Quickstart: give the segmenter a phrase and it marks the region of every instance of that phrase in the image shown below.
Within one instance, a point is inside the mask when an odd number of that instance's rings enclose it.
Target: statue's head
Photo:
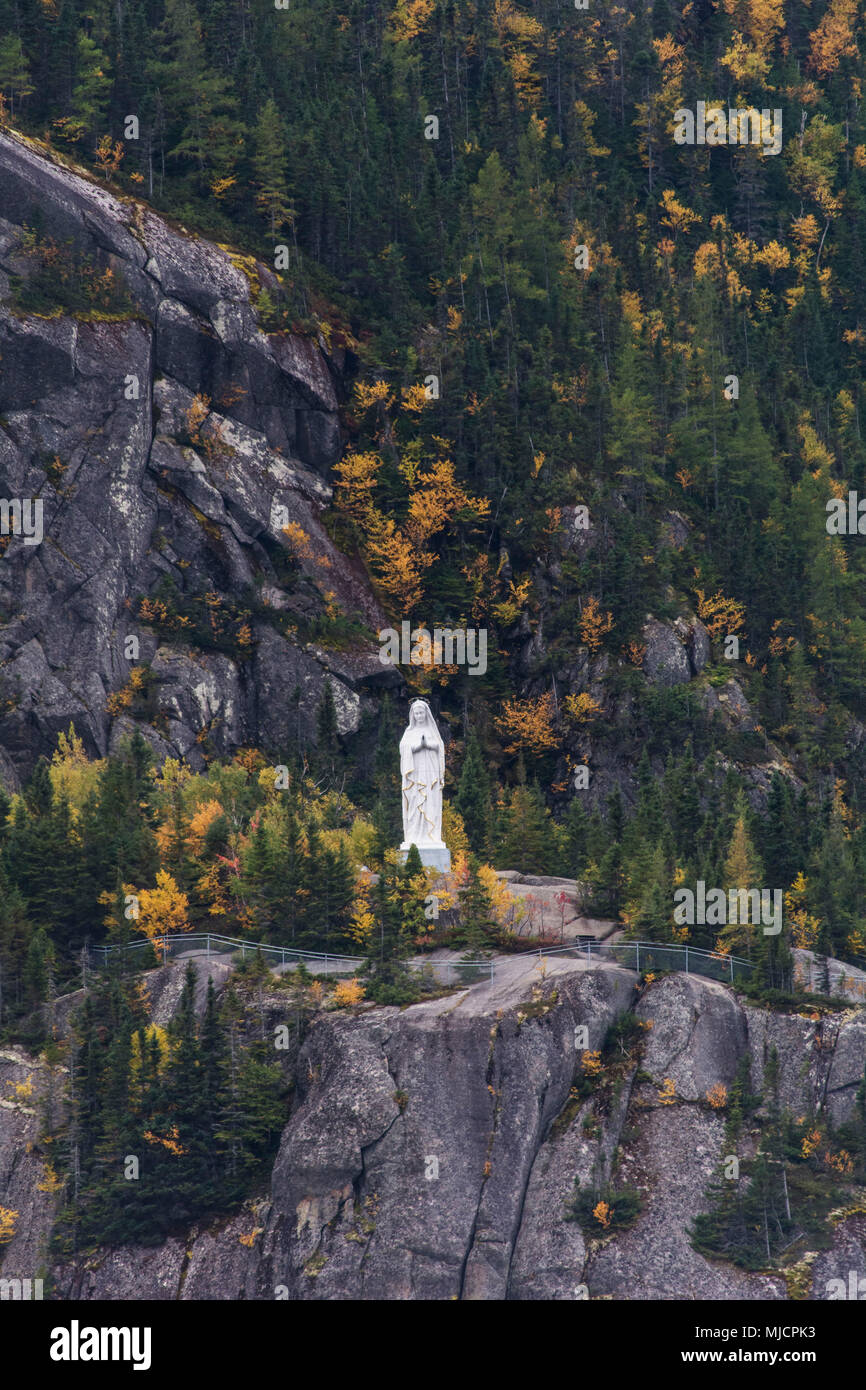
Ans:
[[[429,711],[425,702],[418,700],[413,702],[410,711],[410,722],[417,724],[421,724],[427,722]]]

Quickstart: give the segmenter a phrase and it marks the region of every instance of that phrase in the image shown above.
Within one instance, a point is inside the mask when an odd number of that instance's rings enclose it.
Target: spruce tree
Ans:
[[[673,888],[663,849],[659,844],[654,852],[635,924],[639,936],[650,941],[667,942],[673,940]]]
[[[31,94],[34,90],[30,77],[29,63],[23,50],[21,39],[16,35],[8,35],[0,40],[0,93],[8,99],[10,116],[14,118],[16,102]]]
[[[271,237],[292,217],[286,186],[286,160],[281,117],[272,95],[262,107],[254,132],[255,153],[253,159],[254,180],[257,188],[256,203],[267,221]]]
[[[466,950],[465,959],[474,960],[490,956],[495,948],[498,934],[498,924],[494,915],[491,897],[480,876],[478,858],[474,855],[470,855],[467,862],[468,874],[467,883],[461,894],[460,907],[461,933]]]
[[[317,709],[316,721],[318,745],[318,750],[322,756],[334,759],[339,749],[337,716],[331,679],[326,679],[323,686],[321,699]]]
[[[490,819],[490,780],[480,743],[474,729],[467,740],[466,751],[456,793],[452,804],[462,817],[470,846],[477,855],[487,851]]]
[[[407,1003],[415,994],[406,964],[411,948],[405,913],[406,881],[406,868],[395,865],[389,857],[373,889],[371,904],[375,922],[369,945],[368,961],[365,968],[370,978],[369,997],[383,1003]]]
[[[507,807],[504,813],[502,836],[497,854],[498,866],[504,869],[516,869],[522,873],[545,874],[550,872],[556,844],[550,821],[550,814],[537,783],[530,786],[519,784],[512,789]]]

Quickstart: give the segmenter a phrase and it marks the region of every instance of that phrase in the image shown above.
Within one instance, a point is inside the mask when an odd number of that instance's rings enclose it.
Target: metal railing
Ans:
[[[160,953],[163,963],[170,958],[200,952],[208,958],[239,954],[243,960],[258,954],[272,967],[289,966],[302,962],[312,974],[351,977],[357,975],[366,962],[366,957],[356,957],[338,952],[317,952],[232,938],[212,933],[177,933],[118,945],[91,945],[88,949],[88,963],[94,970],[105,970],[111,957],[117,952],[139,953],[151,948]],[[428,975],[439,984],[459,982],[475,983],[482,978],[493,979],[493,959],[482,960],[408,961],[409,968]]]
[[[642,974],[673,971],[699,975],[730,983],[751,973],[754,964],[744,959],[678,943],[671,944],[638,941],[600,942],[586,937],[583,941],[548,948],[539,948],[506,956],[473,960],[412,960],[407,963],[410,969],[428,973],[440,983],[475,982],[482,978],[494,979],[495,963],[503,964],[512,959],[543,958],[565,956],[614,963]],[[320,952],[257,943],[210,933],[180,933],[118,945],[98,945],[89,947],[89,962],[94,969],[105,969],[111,956],[117,951],[138,952],[154,947],[162,953],[163,959],[200,950],[207,957],[240,954],[242,959],[259,954],[271,966],[287,966],[301,961],[314,974],[353,976],[365,965],[365,958],[340,953]]]
[[[351,956],[344,953],[314,952],[231,938],[212,933],[175,933],[157,937],[152,940],[147,938],[121,945],[98,945],[89,947],[89,962],[94,969],[105,968],[111,955],[119,951],[134,953],[151,949],[161,953],[164,962],[172,955],[185,954],[200,950],[209,958],[213,956],[240,954],[242,958],[255,957],[259,952],[270,965],[287,965],[301,960],[315,973],[353,975],[364,963],[364,958]]]
[[[699,975],[730,983],[752,973],[754,964],[745,959],[679,943],[660,943],[639,941],[601,942],[587,938],[581,941],[547,949],[540,948],[519,955],[531,955],[541,958],[565,955],[575,957],[585,957],[590,964],[593,960],[608,961],[644,974],[671,971]]]

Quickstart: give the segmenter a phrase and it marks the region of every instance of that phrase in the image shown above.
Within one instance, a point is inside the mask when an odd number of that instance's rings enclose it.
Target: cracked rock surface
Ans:
[[[155,711],[136,711],[136,720],[160,758],[171,755],[200,766],[202,741],[219,756],[252,741],[267,749],[283,743],[289,701],[297,685],[302,697],[294,719],[307,739],[315,737],[315,712],[326,678],[332,681],[341,733],[358,729],[366,687],[395,677],[381,666],[371,635],[336,665],[280,630],[271,615],[310,617],[324,610],[323,588],[370,634],[385,622],[361,568],[332,545],[320,517],[332,494],[327,477],[341,449],[338,407],[342,361],[311,339],[259,331],[248,275],[224,248],[176,229],[132,199],[116,197],[83,175],[47,158],[34,142],[0,132],[0,497],[42,501],[44,538],[37,545],[13,535],[0,562],[0,776],[14,790],[72,721],[91,755],[104,756],[128,728],[128,715],[108,713],[107,698],[127,684],[132,665],[148,663],[154,675]],[[20,236],[38,217],[43,233],[112,272],[134,305],[129,316],[117,321],[25,315],[13,306],[9,276],[28,274]],[[151,596],[166,579],[182,594],[253,598],[250,650],[238,652],[193,648],[177,632],[153,629],[137,620],[140,598]],[[293,552],[282,531],[288,522],[308,537],[294,552],[296,577],[288,592],[274,559]],[[189,409],[204,396],[211,408],[195,437],[190,436]],[[255,263],[255,275],[264,286],[274,279],[266,266]]]

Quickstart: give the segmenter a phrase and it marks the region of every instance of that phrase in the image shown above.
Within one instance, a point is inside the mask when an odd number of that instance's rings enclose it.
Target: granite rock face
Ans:
[[[616,966],[550,957],[542,971],[527,959],[499,958],[493,979],[423,1005],[320,1014],[295,1059],[295,1091],[267,1192],[233,1215],[150,1250],[119,1248],[51,1269],[56,1297],[304,1300],[623,1300],[787,1299],[791,1293],[782,1275],[750,1274],[700,1255],[690,1247],[689,1224],[706,1206],[705,1191],[726,1151],[723,1115],[704,1101],[711,1087],[730,1086],[741,1057],[751,1056],[753,1088],[760,1090],[772,1046],[780,1053],[780,1098],[795,1109],[812,1104],[839,1123],[850,1116],[866,1058],[864,1010],[853,1008],[823,1021],[744,1006],[727,986],[674,973],[637,992],[637,975]],[[609,1025],[632,1009],[644,1030],[642,1057],[630,1059],[605,1099],[575,1099],[576,1026],[587,1026],[589,1050],[600,1050]],[[564,1215],[576,1181],[602,1185],[611,1179],[642,1192],[644,1208],[632,1229],[592,1241]],[[866,1218],[856,1211],[835,1220],[832,1248],[806,1258],[807,1278],[799,1296],[824,1300],[829,1281],[864,1265]],[[34,1158],[21,1153],[30,1117],[0,1106],[0,1205],[31,1202]],[[51,1210],[38,1193],[26,1245],[7,1254],[1,1272],[27,1277],[38,1249],[46,1249]],[[179,995],[181,962],[156,971],[147,981],[154,1015],[166,1022]],[[201,994],[209,974],[220,989],[226,967],[196,961]],[[17,1051],[16,1079],[35,1071]],[[268,1026],[278,1019],[279,997],[268,1003]]]
[[[259,331],[252,285],[270,283],[267,266],[243,261],[209,241],[183,234],[131,199],[115,197],[78,172],[52,162],[35,143],[1,133],[0,174],[4,192],[0,234],[0,497],[41,502],[43,539],[30,545],[22,534],[0,537],[0,775],[14,788],[72,721],[91,755],[104,756],[130,724],[125,709],[108,710],[109,695],[126,687],[133,665],[150,667],[152,706],[132,712],[157,753],[200,763],[202,743],[219,755],[247,742],[275,748],[284,740],[288,700],[297,685],[303,695],[294,715],[304,737],[314,738],[315,709],[327,677],[332,681],[342,733],[357,729],[367,680],[379,685],[394,673],[381,667],[371,634],[385,622],[361,569],[333,546],[320,521],[331,494],[327,476],[341,448],[338,413],[339,367],[315,340]],[[23,230],[38,223],[42,235],[66,245],[125,288],[131,308],[123,317],[39,317],[16,309],[10,277],[26,277],[32,265],[22,253]],[[166,584],[172,593],[203,603],[208,593],[251,614],[245,644],[191,642],[181,627],[142,622],[140,600],[164,596]],[[368,633],[338,674],[306,646],[291,618],[310,619],[324,611],[326,590]]]

